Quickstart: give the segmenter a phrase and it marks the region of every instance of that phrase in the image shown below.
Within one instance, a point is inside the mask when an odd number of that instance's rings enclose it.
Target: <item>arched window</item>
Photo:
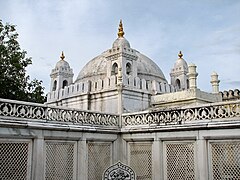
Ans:
[[[84,91],[84,82],[82,85],[82,91]]]
[[[95,91],[97,88],[97,82],[95,82]]]
[[[112,75],[117,75],[118,73],[118,67],[117,63],[114,63],[112,66],[111,76]]]
[[[69,81],[65,80],[63,82],[62,88],[65,88],[63,87],[68,86],[68,82]]]
[[[187,78],[187,89],[189,89],[189,80]]]
[[[180,90],[181,88],[181,84],[179,79],[176,79],[176,86],[177,90]]]
[[[129,75],[130,75],[132,71],[131,68],[131,64],[128,62],[126,65],[126,74]]]
[[[57,81],[55,80],[53,84],[52,92],[53,91],[55,91],[57,86]]]

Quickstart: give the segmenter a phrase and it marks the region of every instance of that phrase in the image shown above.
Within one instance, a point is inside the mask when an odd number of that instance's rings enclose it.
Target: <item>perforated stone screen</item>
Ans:
[[[169,180],[191,180],[196,179],[195,170],[195,147],[194,142],[169,142],[165,144],[165,178]]]
[[[30,179],[30,169],[31,145],[30,141],[26,142],[27,141],[20,142],[22,141],[14,142],[15,141],[9,142],[5,142],[1,140],[0,141],[0,179],[3,180],[20,180],[18,179],[25,180]]]
[[[215,180],[219,180],[226,179],[231,180],[240,179],[240,141],[230,141],[226,142],[210,142],[210,156],[211,161],[210,170],[211,178]]]
[[[150,143],[139,143],[135,142],[137,143],[129,143],[130,167],[135,171],[137,179],[140,180],[151,180],[152,178],[152,144]]]
[[[88,145],[88,180],[101,180],[105,169],[106,169],[110,166],[111,162],[111,153],[112,155],[111,147],[111,143],[90,142],[89,142]]]
[[[50,141],[46,141],[45,146],[46,159],[45,164],[45,179],[48,180],[61,180],[59,179],[70,180],[75,179],[75,171],[76,167],[75,163],[76,159],[76,154],[75,149],[76,143],[72,142],[64,142]]]

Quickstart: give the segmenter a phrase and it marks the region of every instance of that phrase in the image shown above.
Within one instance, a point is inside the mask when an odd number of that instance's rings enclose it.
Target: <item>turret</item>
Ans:
[[[178,55],[179,58],[177,60],[174,65],[173,69],[172,69],[170,74],[171,80],[171,85],[173,85],[176,89],[177,91],[186,90],[184,89],[189,89],[189,79],[187,73],[188,75],[188,66],[186,61],[182,58],[183,56],[182,52],[180,51]]]
[[[219,93],[219,84],[220,80],[218,78],[218,74],[215,72],[214,71],[211,75],[211,79],[212,89],[212,93]]]
[[[65,59],[64,53],[62,52],[60,59],[57,63],[54,69],[52,69],[52,71],[50,75],[51,79],[51,82],[50,91],[55,91],[64,88],[64,87],[69,85],[73,83],[73,75],[74,75],[72,70],[69,65],[69,64]]]
[[[107,76],[110,78],[114,76],[116,77],[116,83],[119,84],[124,84],[126,85],[128,77],[129,78],[130,77],[134,78],[137,77],[137,62],[136,64],[137,57],[135,51],[130,47],[130,43],[128,41],[124,36],[124,32],[123,27],[122,20],[120,20],[118,31],[118,37],[114,42],[111,49],[110,48],[108,52],[106,55],[108,67],[107,70]]]
[[[192,89],[197,89],[197,79],[198,73],[196,71],[196,65],[194,64],[190,64],[188,67],[189,71],[188,75],[189,79],[189,88]]]

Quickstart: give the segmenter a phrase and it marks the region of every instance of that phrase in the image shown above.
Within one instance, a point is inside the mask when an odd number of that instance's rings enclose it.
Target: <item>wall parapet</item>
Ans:
[[[223,99],[223,101],[229,101],[233,100],[240,99],[240,90],[238,89],[234,89],[236,90],[232,90],[220,92],[221,95]]]
[[[84,111],[76,109],[52,106],[41,104],[33,103],[11,100],[4,99],[0,99],[0,118],[17,118],[21,121],[34,121],[38,120],[42,122],[51,123],[56,123],[71,124],[80,126],[91,127],[98,127],[114,129],[120,129],[120,119],[123,128],[132,127],[149,126],[153,127],[155,126],[182,125],[190,123],[206,122],[213,121],[229,121],[236,120],[240,121],[240,100],[205,104],[188,107],[160,109],[156,109],[147,111],[132,113],[125,113],[121,115],[114,114],[110,114],[98,112],[94,112],[85,110]]]
[[[77,109],[60,107],[52,106],[41,104],[25,102],[5,99],[0,99],[0,116],[18,118],[28,120],[32,119],[37,120],[43,120],[46,122],[58,122],[74,124],[79,125],[90,126],[119,127],[119,115],[113,114],[109,114],[98,112],[87,111],[87,110],[82,111]]]
[[[213,120],[217,119],[222,120],[228,120],[232,118],[238,118],[240,121],[240,100],[236,101],[215,103],[199,105],[195,106],[169,109],[165,109],[140,112],[136,113],[127,113],[122,115],[122,127],[141,126],[141,125],[148,126],[155,126],[168,125],[185,124],[190,122],[205,120]]]

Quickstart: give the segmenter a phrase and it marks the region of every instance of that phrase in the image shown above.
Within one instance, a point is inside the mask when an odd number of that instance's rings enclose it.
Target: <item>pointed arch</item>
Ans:
[[[175,83],[177,90],[180,90],[181,88],[181,83],[179,79],[176,79]]]
[[[52,91],[55,91],[57,87],[57,81],[55,79],[53,83]]]
[[[187,85],[187,89],[189,89],[189,79],[187,79],[186,82]]]
[[[65,80],[63,82],[62,88],[65,88],[63,87],[68,86],[68,82],[69,81]]]
[[[126,65],[126,73],[127,75],[131,75],[132,70],[131,63],[128,62]]]
[[[117,75],[118,73],[118,64],[115,62],[112,66],[111,75]]]

